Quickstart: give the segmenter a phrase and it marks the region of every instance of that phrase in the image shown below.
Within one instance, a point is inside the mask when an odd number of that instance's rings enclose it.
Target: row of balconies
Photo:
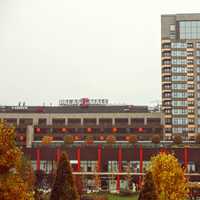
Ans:
[[[5,118],[4,120],[8,123],[12,124],[16,126],[30,125],[47,126],[51,125],[54,126],[86,126],[90,125],[95,126],[114,126],[114,125],[118,126],[125,125],[123,126],[132,125],[137,125],[137,124],[141,125],[146,125],[157,124],[157,125],[161,123],[161,119],[159,118],[104,118],[100,119],[90,118],[85,119],[83,118],[74,118],[69,119],[61,118],[63,119],[58,118],[52,119],[50,124],[47,122],[49,122],[48,119],[40,119],[36,120],[36,123],[34,123],[34,119],[27,118],[19,119]]]
[[[73,134],[80,133],[134,133],[132,132],[140,133],[144,133],[161,131],[162,127],[162,125],[146,126],[139,125],[137,126],[119,126],[115,127],[107,126],[108,127],[102,126],[92,126],[88,127],[80,126],[73,127],[75,126],[55,126],[47,126],[49,127],[43,126],[39,126],[41,127],[35,126],[34,129],[34,133],[37,134],[56,133],[75,133]],[[16,132],[19,133],[26,133],[27,129],[26,127],[22,126],[16,128]]]

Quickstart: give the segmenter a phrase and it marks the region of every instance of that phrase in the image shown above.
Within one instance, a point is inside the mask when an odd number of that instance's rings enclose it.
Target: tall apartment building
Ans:
[[[164,129],[166,139],[170,139],[173,135],[180,134],[185,139],[195,139],[196,134],[200,133],[200,14],[177,14],[173,15],[161,15],[161,51],[162,73],[162,104],[164,112],[164,116],[165,120]]]

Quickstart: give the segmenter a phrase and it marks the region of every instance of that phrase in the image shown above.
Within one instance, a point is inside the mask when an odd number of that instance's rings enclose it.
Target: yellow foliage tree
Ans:
[[[150,172],[152,172],[153,178],[155,182],[156,188],[159,195],[159,200],[184,200],[187,198],[188,194],[188,183],[186,178],[184,174],[184,169],[182,169],[177,159],[171,154],[167,154],[162,152],[156,156],[152,157],[149,169]]]
[[[21,166],[22,153],[20,149],[16,146],[15,141],[15,133],[14,128],[9,126],[6,124],[2,122],[0,122],[0,196],[2,200],[31,200],[34,198],[33,197],[28,185],[23,179],[20,174],[19,170]]]
[[[53,141],[53,137],[51,136],[44,136],[42,139],[42,144],[46,144],[46,145],[51,143]]]

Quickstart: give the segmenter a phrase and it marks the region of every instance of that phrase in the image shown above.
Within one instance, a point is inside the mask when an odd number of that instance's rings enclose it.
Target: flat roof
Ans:
[[[93,106],[95,105],[91,106],[84,107],[78,106],[0,106],[0,113],[146,113],[150,112],[148,108],[148,106],[143,106],[123,105],[101,105]]]

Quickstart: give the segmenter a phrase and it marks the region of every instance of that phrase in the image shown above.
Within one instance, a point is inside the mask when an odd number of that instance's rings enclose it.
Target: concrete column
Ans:
[[[33,120],[33,125],[38,125],[38,118],[34,117]]]
[[[65,118],[65,125],[68,125],[68,118]]]
[[[96,118],[96,125],[99,125],[99,118]]]
[[[115,118],[112,118],[112,125],[115,125]]]
[[[83,118],[81,118],[81,125],[83,125]]]
[[[147,118],[145,116],[144,120],[144,124],[147,125]]]
[[[128,125],[131,125],[131,118],[128,118]]]

